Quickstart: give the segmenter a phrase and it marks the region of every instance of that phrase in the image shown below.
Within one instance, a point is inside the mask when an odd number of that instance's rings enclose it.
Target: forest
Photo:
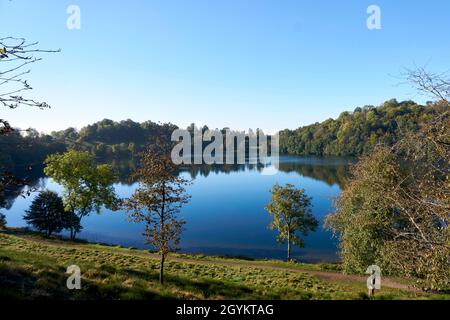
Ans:
[[[424,105],[420,105],[412,101],[399,102],[394,98],[377,107],[373,106],[358,107],[352,112],[342,112],[337,119],[329,119],[321,123],[317,123],[299,128],[295,130],[285,130],[280,133],[280,150],[281,154],[298,155],[337,156],[357,156],[370,153],[377,144],[392,145],[407,132],[416,132],[421,124],[427,121],[435,115],[443,112],[446,107],[438,103],[428,103]]]

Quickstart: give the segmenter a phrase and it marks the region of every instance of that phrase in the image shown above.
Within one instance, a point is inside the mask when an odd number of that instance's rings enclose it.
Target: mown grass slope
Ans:
[[[307,270],[315,270],[321,266],[305,265],[283,269],[286,264],[282,263],[262,261],[249,261],[212,257],[204,257],[184,255],[174,255],[166,264],[166,284],[162,287],[158,282],[158,258],[145,250],[130,249],[78,242],[70,242],[57,239],[45,239],[37,235],[15,231],[0,234],[0,297],[20,299],[362,299],[367,298],[365,282],[337,281],[327,281],[310,274]],[[395,289],[383,288],[375,298],[382,299],[409,299],[444,298],[445,296],[433,296],[418,292]],[[66,268],[71,265],[79,265],[82,273],[82,289],[73,291],[66,289]]]

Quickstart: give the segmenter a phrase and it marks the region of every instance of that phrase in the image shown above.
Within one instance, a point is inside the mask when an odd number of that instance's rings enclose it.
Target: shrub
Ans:
[[[62,200],[57,193],[50,191],[42,191],[33,201],[29,209],[24,217],[24,220],[40,232],[44,232],[46,236],[50,237],[52,233],[61,231],[65,228],[66,220],[66,213],[64,209],[64,205]]]

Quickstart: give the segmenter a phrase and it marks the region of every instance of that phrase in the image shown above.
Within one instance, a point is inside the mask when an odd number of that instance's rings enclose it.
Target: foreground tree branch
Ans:
[[[36,107],[40,109],[51,108],[46,102],[40,102],[30,97],[24,96],[25,93],[33,89],[25,77],[32,71],[27,66],[42,60],[38,55],[44,53],[55,53],[62,50],[47,50],[38,48],[38,42],[33,42],[29,43],[23,38],[5,37],[0,39],[0,106],[11,109],[15,109],[21,106],[27,106]],[[14,130],[7,120],[0,118],[0,135],[6,134]]]
[[[409,83],[420,93],[428,96],[438,100],[438,102],[444,103],[450,108],[450,76],[447,72],[441,73],[433,73],[427,70],[423,67],[419,67],[415,69],[406,69],[402,76],[405,80]]]

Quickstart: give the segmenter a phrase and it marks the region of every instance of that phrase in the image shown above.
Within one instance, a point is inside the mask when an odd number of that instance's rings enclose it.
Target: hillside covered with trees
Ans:
[[[101,158],[131,158],[144,149],[146,145],[150,143],[157,137],[163,136],[170,137],[172,133],[178,127],[171,124],[160,124],[149,121],[141,123],[135,122],[130,119],[118,122],[107,119],[103,120],[87,126],[78,131],[73,128],[69,128],[63,131],[56,132],[52,132],[52,136],[58,141],[65,143],[67,147],[91,152]]]
[[[295,130],[285,130],[280,133],[280,150],[281,154],[300,155],[331,156],[356,156],[370,152],[378,144],[393,145],[399,138],[407,132],[416,132],[419,128],[420,124],[425,122],[433,116],[442,112],[445,107],[439,104],[429,103],[425,105],[420,105],[412,101],[399,102],[394,98],[377,107],[373,106],[358,107],[352,112],[344,112],[336,119],[329,119],[321,123],[317,123],[299,128]]]
[[[42,134],[33,129],[23,131],[15,130],[0,136],[0,169],[10,171],[18,171],[30,166],[40,166],[46,157],[51,154],[63,152],[68,149],[88,151],[97,157],[105,160],[116,159],[130,159],[143,150],[146,145],[151,142],[153,138],[163,135],[170,135],[176,126],[169,124],[158,124],[150,121],[139,123],[129,120],[118,122],[106,119],[78,130],[71,128],[49,134]]]
[[[55,139],[53,136],[39,133],[34,129],[30,129],[23,132],[17,130],[0,135],[0,170],[14,171],[18,171],[28,167],[37,166],[41,166],[44,159],[50,154],[64,151],[67,147],[65,142]]]

